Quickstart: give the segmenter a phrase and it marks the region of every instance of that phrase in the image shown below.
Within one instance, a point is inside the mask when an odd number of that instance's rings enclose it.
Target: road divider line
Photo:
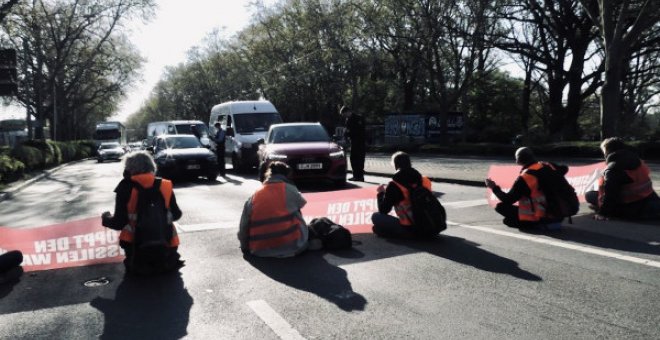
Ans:
[[[489,203],[486,199],[479,199],[477,200],[458,201],[452,202],[442,202],[443,206],[451,208],[464,208],[477,206],[486,205]]]
[[[547,239],[542,237],[528,235],[506,231],[496,229],[487,227],[462,224],[448,221],[448,224],[461,227],[499,235],[538,243],[581,252],[601,256],[625,261],[656,268],[660,268],[660,262],[652,260],[626,255],[618,253],[571,243]]]
[[[262,320],[268,326],[283,340],[304,340],[306,339],[299,334],[291,325],[274,310],[270,307],[266,301],[262,300],[247,301],[247,304]]]
[[[178,232],[193,232],[210,230],[219,229],[232,229],[238,227],[229,223],[225,224],[218,222],[214,223],[193,224],[183,225],[179,224],[175,224]]]

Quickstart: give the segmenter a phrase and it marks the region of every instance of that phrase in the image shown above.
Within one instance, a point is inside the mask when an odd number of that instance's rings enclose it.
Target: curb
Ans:
[[[66,166],[73,164],[90,159],[88,158],[84,159],[61,164],[58,166],[50,169],[44,170],[39,174],[21,183],[9,188],[5,191],[0,193],[0,202],[12,197],[12,196],[26,187],[42,179],[47,175],[53,174],[61,169]]]
[[[433,182],[456,184],[477,187],[485,187],[484,181],[469,180],[455,179],[436,177],[427,177]],[[390,177],[394,174],[377,172],[365,171],[364,174],[367,175],[386,177]],[[347,173],[353,173],[352,170],[347,170]]]

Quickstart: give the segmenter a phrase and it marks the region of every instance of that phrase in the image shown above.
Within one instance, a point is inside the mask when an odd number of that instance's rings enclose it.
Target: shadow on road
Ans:
[[[477,269],[497,273],[507,274],[517,278],[529,281],[542,281],[542,278],[519,267],[518,263],[512,260],[495,254],[480,248],[478,243],[470,241],[458,237],[442,235],[434,240],[425,241],[419,240],[385,240],[387,242],[409,248],[417,251],[421,251],[456,262],[471,266]]]
[[[324,252],[318,251],[310,251],[300,256],[282,259],[250,257],[245,255],[246,260],[254,267],[272,279],[294,288],[312,293],[324,299],[333,303],[343,310],[348,312],[356,310],[360,311],[364,310],[367,302],[363,296],[353,291],[351,284],[347,277],[346,271],[336,265],[329,263],[324,257]],[[355,249],[339,252],[335,255],[347,258],[359,258],[365,255]]]
[[[145,278],[138,278],[132,277],[124,279],[117,288],[114,300],[100,297],[93,299],[89,304],[102,312],[105,318],[103,333],[100,339],[125,339],[129,338],[140,339],[179,339],[186,336],[190,310],[193,304],[193,299],[184,287],[183,280],[178,272],[168,275]]]

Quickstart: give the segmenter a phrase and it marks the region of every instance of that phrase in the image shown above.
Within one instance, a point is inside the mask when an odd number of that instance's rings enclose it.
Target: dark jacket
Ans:
[[[378,207],[379,212],[383,214],[387,214],[391,211],[393,207],[404,199],[404,195],[398,186],[391,181],[387,186],[385,191],[377,195]],[[420,173],[413,168],[399,169],[391,179],[405,186],[410,186],[413,184],[421,185],[422,177]]]
[[[130,179],[130,175],[124,172],[124,177],[118,184],[114,191],[116,193],[115,208],[112,217],[106,219],[104,218],[102,222],[103,226],[116,230],[122,230],[128,223],[128,215],[127,206],[133,186],[140,185],[136,183],[133,183]],[[174,193],[172,193],[170,204],[170,211],[172,214],[173,221],[178,220],[182,215],[182,213],[176,202],[176,199]]]
[[[657,193],[653,192],[652,194],[641,200],[625,204],[620,201],[622,186],[634,182],[627,174],[625,170],[634,170],[641,166],[641,160],[636,154],[629,150],[620,150],[609,154],[606,158],[607,167],[604,173],[604,191],[598,213],[605,216],[618,216],[628,218],[636,218],[640,215],[649,201],[659,199]]]
[[[353,113],[346,121],[346,131],[345,135],[351,140],[351,145],[353,148],[360,147],[365,145],[365,124],[364,119],[360,114]]]
[[[504,205],[512,205],[523,197],[530,197],[531,193],[531,190],[525,181],[522,176],[518,176],[511,188],[508,192],[504,193],[498,185],[492,191]],[[548,183],[545,179],[549,175],[549,171],[553,171],[548,167],[544,167],[537,171],[529,172],[538,178],[540,188],[542,188],[544,182]],[[563,176],[568,172],[568,167],[551,163]],[[521,173],[525,170],[534,163],[530,163],[522,167]]]

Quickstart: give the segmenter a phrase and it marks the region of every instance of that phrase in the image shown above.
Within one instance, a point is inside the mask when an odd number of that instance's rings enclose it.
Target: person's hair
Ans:
[[[536,162],[536,158],[531,148],[527,147],[521,147],[516,150],[515,154],[516,162],[520,164],[525,165],[530,164]]]
[[[264,178],[266,181],[275,175],[282,175],[286,177],[288,177],[289,176],[291,172],[291,168],[285,163],[280,161],[274,161],[269,164],[267,170],[266,170]]]
[[[134,175],[146,173],[155,173],[156,169],[156,165],[151,155],[144,151],[137,151],[139,152],[130,153],[125,159],[125,171],[129,173],[131,176]]]
[[[408,154],[402,151],[396,151],[392,156],[391,161],[395,168],[396,169],[405,169],[410,168],[412,167],[410,157]]]
[[[602,150],[604,155],[606,156],[616,151],[621,150],[626,148],[626,144],[625,144],[624,140],[618,137],[611,137],[603,140],[600,146],[601,150]]]
[[[350,107],[346,106],[342,106],[340,110],[340,114],[343,115],[348,112],[352,112],[351,111]]]

